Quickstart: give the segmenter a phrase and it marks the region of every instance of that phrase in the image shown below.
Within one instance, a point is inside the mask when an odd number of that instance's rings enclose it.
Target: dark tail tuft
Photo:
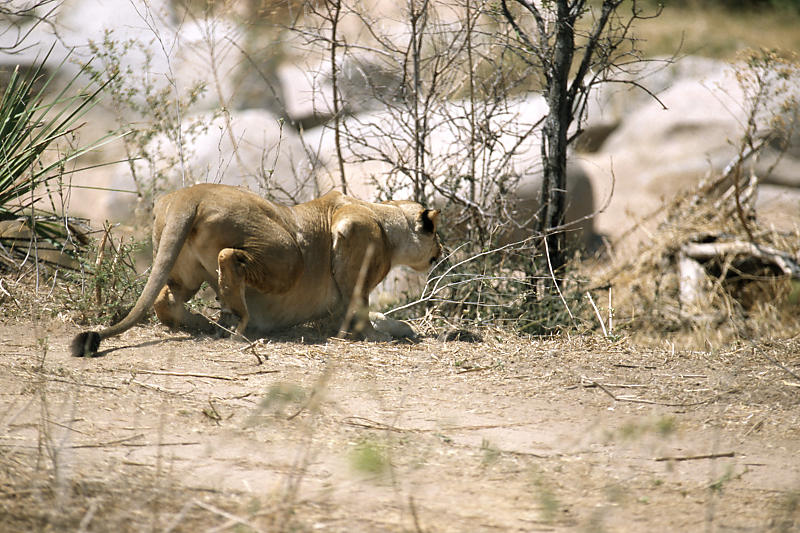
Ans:
[[[71,346],[72,355],[76,357],[81,357],[86,356],[90,357],[95,355],[99,347],[101,339],[99,334],[94,331],[87,331],[79,334],[73,339]]]

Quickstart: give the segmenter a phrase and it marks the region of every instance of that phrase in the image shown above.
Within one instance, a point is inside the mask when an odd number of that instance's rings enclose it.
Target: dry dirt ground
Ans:
[[[71,358],[67,346],[76,329],[54,322],[0,322],[0,531],[422,531],[431,532],[516,531],[798,531],[800,519],[800,339],[737,345],[726,350],[701,351],[643,348],[599,338],[523,339],[499,332],[484,332],[482,342],[444,342],[430,338],[416,344],[374,344],[304,337],[304,332],[254,345],[169,332],[156,326],[138,327],[104,344],[101,358]]]

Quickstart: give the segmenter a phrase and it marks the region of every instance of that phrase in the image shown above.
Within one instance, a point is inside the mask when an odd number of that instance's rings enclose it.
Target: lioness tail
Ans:
[[[108,338],[122,333],[140,321],[152,306],[162,288],[167,282],[171,271],[175,263],[194,222],[196,211],[196,205],[191,210],[179,213],[168,213],[166,223],[161,233],[161,238],[154,259],[150,274],[144,288],[135,305],[128,314],[119,322],[98,332],[94,331],[86,331],[79,334],[73,339],[71,346],[71,354],[76,357],[91,356],[97,353],[101,341]]]

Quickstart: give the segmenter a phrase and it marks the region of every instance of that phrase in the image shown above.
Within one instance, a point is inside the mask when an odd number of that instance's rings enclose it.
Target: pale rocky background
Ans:
[[[298,35],[278,28],[262,32],[259,57],[244,57],[246,31],[233,20],[247,15],[246,10],[203,20],[182,18],[170,2],[162,0],[147,3],[68,0],[59,8],[53,26],[39,26],[31,37],[37,44],[13,56],[0,55],[3,65],[29,64],[54,41],[56,48],[49,61],[54,67],[71,47],[73,62],[88,58],[88,40],[101,41],[109,28],[117,40],[133,39],[150,54],[148,79],[156,86],[168,86],[178,95],[200,80],[208,90],[183,118],[182,139],[187,165],[173,165],[177,145],[164,136],[156,136],[146,148],[155,156],[152,168],[142,161],[134,163],[141,176],[162,170],[169,189],[201,181],[232,183],[263,192],[268,186],[280,202],[305,201],[340,184],[331,128],[326,121],[332,114],[330,68]],[[613,242],[671,197],[696,185],[705,175],[720,171],[734,158],[745,121],[744,97],[735,77],[736,64],[695,56],[684,56],[674,62],[656,61],[645,64],[635,79],[653,94],[617,83],[598,88],[588,111],[586,141],[570,158],[570,219],[579,218],[607,205],[583,231],[586,242],[597,242],[597,233]],[[400,72],[380,56],[366,50],[350,54],[341,66],[340,82],[346,126],[366,140],[358,156],[381,150],[394,141],[387,133],[404,126],[406,118],[387,111],[368,89],[370,85],[380,86],[386,99],[401,87]],[[109,220],[131,225],[137,208],[136,194],[120,192],[137,190],[127,162],[74,174],[73,185],[114,189],[114,191],[73,188],[68,206],[69,213],[90,218],[96,226]],[[763,180],[758,197],[760,214],[777,227],[791,230],[800,220],[800,143],[794,142],[770,176]],[[540,95],[533,93],[511,100],[506,113],[490,126],[500,138],[533,124],[547,112]],[[533,135],[508,162],[509,171],[522,176],[516,193],[524,204],[538,197],[539,139]],[[464,153],[459,121],[449,119],[463,102],[446,102],[428,119],[444,123],[431,140],[432,151],[450,160]],[[347,164],[349,193],[373,200],[387,165],[370,162]],[[88,117],[84,132],[87,139],[116,127],[116,111],[106,98]],[[375,20],[385,34],[401,39],[405,31],[400,4],[384,2]],[[361,42],[368,48],[372,38],[360,22],[348,17],[339,31],[349,42]],[[112,144],[94,158],[107,162],[126,158],[120,143]],[[141,71],[146,55],[140,51],[128,53],[123,63]],[[764,173],[775,158],[769,151],[755,163],[755,173]],[[393,183],[396,197],[410,195],[407,185]],[[287,25],[293,15],[290,10],[275,16]],[[759,130],[769,129],[768,117],[760,116]],[[788,80],[795,93],[800,92],[798,80]],[[486,198],[498,194],[497,190],[480,190]]]

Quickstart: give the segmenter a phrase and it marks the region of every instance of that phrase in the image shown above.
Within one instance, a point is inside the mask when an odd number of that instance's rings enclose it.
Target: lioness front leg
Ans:
[[[369,319],[369,293],[387,274],[391,266],[390,262],[385,252],[384,236],[380,227],[368,218],[360,218],[351,214],[350,218],[335,220],[333,225],[334,235],[332,264],[334,277],[345,308],[345,314],[340,329],[340,333],[359,336],[372,341],[390,341],[392,336],[375,330]]]

